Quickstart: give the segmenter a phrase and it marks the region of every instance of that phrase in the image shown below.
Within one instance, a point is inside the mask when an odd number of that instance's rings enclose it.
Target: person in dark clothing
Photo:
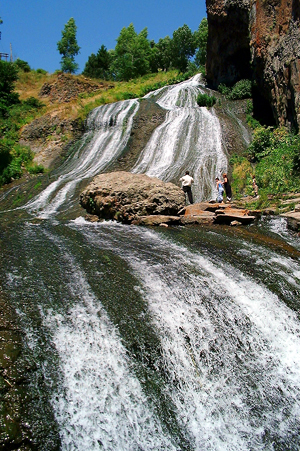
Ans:
[[[187,194],[189,201],[190,204],[193,204],[193,198],[191,188],[192,183],[194,183],[194,179],[189,175],[189,171],[186,171],[184,176],[180,178],[180,180],[182,184],[182,190]]]
[[[224,179],[223,185],[226,193],[227,201],[230,202],[232,197],[232,193],[231,186],[230,184],[226,173],[224,173],[223,176],[223,181]]]

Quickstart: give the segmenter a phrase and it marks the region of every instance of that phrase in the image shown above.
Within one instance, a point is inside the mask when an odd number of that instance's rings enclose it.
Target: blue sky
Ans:
[[[206,13],[205,0],[64,0],[0,0],[0,13],[3,23],[0,27],[2,37],[0,41],[0,52],[10,54],[10,43],[12,47],[13,59],[19,58],[28,62],[32,69],[42,68],[51,73],[60,68],[60,55],[57,50],[57,43],[61,38],[61,33],[65,25],[72,16],[75,20],[77,27],[77,40],[81,50],[75,61],[79,64],[79,74],[83,69],[89,55],[98,51],[102,44],[109,50],[115,48],[117,38],[122,28],[133,24],[137,33],[146,27],[148,28],[148,38],[156,42],[167,35],[172,36],[173,31],[186,24],[195,32]]]

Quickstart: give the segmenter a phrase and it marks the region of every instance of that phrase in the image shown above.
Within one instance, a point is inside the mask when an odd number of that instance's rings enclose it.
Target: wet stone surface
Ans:
[[[46,399],[42,399],[37,391],[33,387],[33,381],[37,375],[37,366],[28,349],[23,343],[23,335],[16,321],[16,314],[6,300],[0,288],[0,450],[13,450],[17,449],[23,451],[45,449],[50,451],[59,449],[60,443],[55,422],[49,405]]]

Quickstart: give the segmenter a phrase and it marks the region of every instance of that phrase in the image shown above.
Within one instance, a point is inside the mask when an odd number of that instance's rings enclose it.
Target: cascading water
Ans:
[[[154,134],[141,154],[137,163],[132,171],[138,173],[145,173],[150,176],[159,178],[165,181],[172,181],[177,182],[184,173],[184,169],[189,170],[195,180],[194,189],[196,201],[212,198],[215,193],[215,177],[220,175],[223,171],[227,172],[227,159],[222,147],[221,130],[220,123],[214,112],[204,108],[199,108],[196,102],[197,94],[204,91],[199,84],[200,79],[198,74],[192,79],[175,86],[160,90],[156,93],[152,93],[148,95],[154,97],[159,105],[169,111],[168,112],[165,122],[155,130]]]
[[[227,169],[227,159],[223,150],[221,129],[219,121],[214,112],[204,108],[199,108],[196,103],[197,94],[202,91],[199,75],[178,85],[161,89],[148,94],[146,98],[150,96],[157,98],[157,104],[168,111],[166,119],[163,124],[156,129],[132,170],[136,173],[145,173],[150,176],[157,177],[165,181],[172,181],[178,184],[180,178],[188,167],[195,180],[194,189],[194,197],[196,201],[212,198],[215,194],[215,176]],[[78,188],[83,179],[89,179],[98,173],[103,172],[121,155],[129,140],[133,119],[139,107],[138,100],[130,100],[96,108],[89,117],[87,121],[87,132],[82,139],[78,150],[60,169],[61,174],[38,196],[24,207],[33,213],[39,212],[39,218],[46,218],[55,216],[62,211],[67,211],[73,205],[78,202]]]
[[[0,281],[19,315],[21,324],[48,391],[59,431],[62,451],[170,451],[295,451],[300,449],[300,364],[298,353],[300,342],[299,308],[300,304],[300,240],[287,231],[284,219],[265,219],[252,226],[236,229],[225,226],[179,227],[156,230],[108,222],[92,224],[79,217],[74,220],[59,220],[59,211],[68,209],[78,200],[76,191],[82,181],[105,169],[119,156],[129,137],[132,119],[138,107],[136,100],[99,108],[89,117],[90,129],[76,154],[60,168],[59,178],[25,207],[31,215],[11,226],[8,213],[3,213],[0,227],[1,251]],[[226,159],[222,150],[220,127],[216,117],[204,108],[195,108],[195,97],[200,88],[195,78],[188,82],[152,93],[161,106],[169,110],[166,120],[154,133],[133,169],[173,181],[188,167],[192,171],[199,188],[201,176],[214,179],[217,170],[226,168]],[[208,185],[202,192],[212,193]]]
[[[75,155],[73,155],[61,169],[62,174],[52,183],[38,196],[25,207],[32,212],[40,211],[39,217],[46,218],[57,214],[58,211],[62,206],[66,211],[74,201],[75,190],[82,180],[91,178],[106,168],[119,156],[126,145],[129,139],[133,116],[138,108],[138,102],[135,100],[131,100],[103,106],[95,109],[89,117],[87,123],[88,131],[83,138],[80,146]]]

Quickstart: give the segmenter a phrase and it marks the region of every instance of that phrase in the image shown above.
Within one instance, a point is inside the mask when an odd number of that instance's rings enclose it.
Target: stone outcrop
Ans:
[[[265,118],[266,122],[274,121],[278,125],[285,125],[298,131],[300,123],[300,9],[299,1],[285,0],[206,0],[209,30],[208,41],[207,68],[207,80],[209,85],[215,88],[221,83],[232,84],[242,78],[250,78],[255,82],[254,99],[254,113]]]
[[[133,119],[133,122],[130,137],[124,150],[120,156],[110,169],[114,171],[129,171],[137,161],[140,154],[148,142],[155,129],[164,122],[167,111],[161,107],[151,98],[141,99],[139,108]]]
[[[39,93],[39,97],[49,97],[50,102],[54,102],[67,103],[77,98],[79,94],[83,93],[96,92],[104,88],[104,83],[101,83],[83,78],[75,77],[71,75],[65,74],[60,74],[54,82],[50,83],[44,83]]]
[[[220,83],[232,84],[238,80],[251,77],[250,58],[249,20],[250,0],[233,0],[229,1],[223,0],[206,0],[207,9],[208,29],[207,62],[206,68],[207,74],[207,81],[211,87],[217,88]]]
[[[113,219],[123,223],[132,223],[142,217],[155,216],[159,215],[168,216],[178,216],[179,211],[183,208],[185,201],[185,197],[183,191],[177,186],[171,183],[167,183],[155,178],[149,177],[144,174],[134,174],[122,171],[97,175],[84,191],[80,194],[80,204],[90,214],[95,215],[102,219]]]
[[[185,196],[181,189],[172,183],[167,183],[155,178],[151,178],[144,174],[134,174],[122,171],[97,175],[80,196],[80,204],[87,212],[86,219],[92,222],[97,222],[101,220],[114,220],[127,224],[154,226],[184,225],[195,224],[230,224],[237,220],[241,224],[249,224],[260,216],[260,212],[251,212],[245,209],[240,209],[232,205],[204,202],[185,206]]]
[[[84,130],[83,123],[77,120],[62,117],[60,113],[54,114],[49,113],[34,120],[22,130],[20,138],[20,144],[29,146],[36,155],[34,158],[35,163],[42,165],[46,168],[52,169],[61,157],[63,157],[64,151],[66,144],[80,138]]]

